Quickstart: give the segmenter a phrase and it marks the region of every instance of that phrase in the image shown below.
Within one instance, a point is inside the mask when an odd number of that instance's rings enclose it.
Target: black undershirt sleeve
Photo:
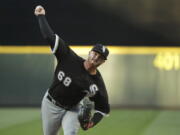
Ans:
[[[69,52],[69,48],[65,43],[63,39],[61,38],[56,34],[55,34],[48,23],[47,19],[46,19],[45,15],[41,15],[37,16],[37,17],[39,24],[41,32],[43,36],[47,41],[50,44],[52,52],[53,52],[59,61],[60,58],[64,58],[66,54],[67,55]]]
[[[48,42],[51,46],[53,49],[53,47],[55,43],[55,35],[53,31],[49,25],[46,19],[45,15],[41,15],[37,16],[41,32],[43,36]]]

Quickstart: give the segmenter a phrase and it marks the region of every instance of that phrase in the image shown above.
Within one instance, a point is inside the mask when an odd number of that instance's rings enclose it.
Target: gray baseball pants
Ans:
[[[80,125],[77,116],[78,118],[78,106],[72,109],[73,110],[68,110],[68,111],[60,107],[55,105],[50,101],[47,98],[47,96],[48,92],[46,92],[44,97],[42,101],[41,112],[42,116],[42,120],[43,130],[44,135],[57,135],[58,132],[61,127],[63,128],[64,134],[65,135],[77,135],[77,133],[79,129]]]

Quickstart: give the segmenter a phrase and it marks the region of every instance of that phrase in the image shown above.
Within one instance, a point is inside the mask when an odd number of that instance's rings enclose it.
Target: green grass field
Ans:
[[[110,116],[102,120],[102,122],[100,123],[95,127],[87,131],[84,131],[80,130],[78,135],[179,135],[180,133],[180,111],[175,111],[155,110],[112,110]],[[0,135],[42,135],[41,121],[40,114],[40,109],[9,109],[5,109],[1,108],[0,111]],[[61,130],[61,135],[63,135],[62,132]]]

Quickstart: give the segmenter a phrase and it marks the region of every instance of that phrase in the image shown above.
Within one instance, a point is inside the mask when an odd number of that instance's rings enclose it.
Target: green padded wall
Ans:
[[[12,106],[17,105],[24,106],[31,105],[35,106],[40,105],[40,102],[44,93],[49,86],[52,79],[54,64],[54,60],[53,56],[46,54],[0,54],[0,105],[8,105]]]
[[[104,78],[109,95],[109,101],[112,106],[127,107],[156,107],[161,108],[163,107],[180,108],[180,86],[179,82],[180,78],[180,71],[172,69],[173,70],[166,70],[157,68],[154,63],[156,56],[155,54],[137,55],[131,55],[127,54],[123,55],[118,55],[112,54],[108,59],[106,63],[99,68]],[[39,106],[41,102],[42,97],[44,93],[49,86],[51,82],[53,77],[54,63],[54,56],[49,54],[0,54],[0,106],[6,105],[7,106],[15,106],[19,105],[24,106]],[[81,55],[85,58],[87,56]]]
[[[164,107],[173,108],[180,108],[180,82],[179,84],[180,76],[180,70],[166,70],[160,69],[154,66],[154,61],[157,55],[111,55],[109,59],[100,69],[104,77],[110,98],[110,103],[115,106],[119,106],[140,107],[156,107],[160,108]]]

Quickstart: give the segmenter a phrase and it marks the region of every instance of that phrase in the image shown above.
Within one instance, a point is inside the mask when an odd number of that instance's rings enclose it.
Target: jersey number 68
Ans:
[[[63,82],[63,83],[67,88],[71,83],[72,81],[70,77],[64,75],[66,74],[62,71],[59,71],[58,76],[59,81],[62,82]]]

